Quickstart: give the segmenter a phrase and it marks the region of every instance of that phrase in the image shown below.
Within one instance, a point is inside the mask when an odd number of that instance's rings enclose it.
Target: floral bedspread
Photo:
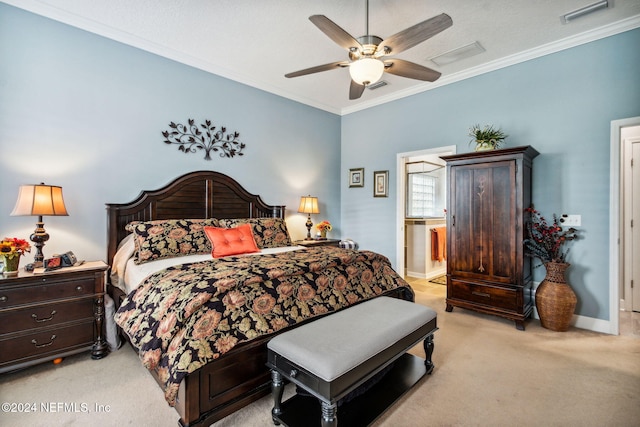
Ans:
[[[259,256],[229,257],[171,267],[149,276],[136,291],[129,294],[114,317],[137,349],[145,368],[156,370],[165,388],[165,398],[173,407],[180,383],[185,376],[224,354],[239,344],[277,331],[312,317],[324,314],[379,295],[390,289],[405,287],[407,298],[414,298],[410,287],[391,267],[388,258],[373,252],[323,247]]]

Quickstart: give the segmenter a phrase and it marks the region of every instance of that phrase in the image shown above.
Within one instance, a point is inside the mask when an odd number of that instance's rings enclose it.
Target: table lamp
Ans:
[[[42,249],[49,237],[44,228],[43,216],[68,216],[64,202],[62,192],[62,187],[42,184],[33,185],[21,185],[19,189],[18,199],[14,208],[10,215],[13,216],[38,216],[38,220],[35,231],[30,237],[36,248],[36,253],[34,257],[34,267],[42,267],[44,259]]]
[[[311,214],[319,214],[318,202],[317,197],[313,197],[309,196],[302,196],[301,199],[298,211],[300,213],[304,213],[308,214],[308,217],[305,225],[306,225],[308,231],[305,240],[314,240],[311,236],[311,229],[313,225],[311,218]]]

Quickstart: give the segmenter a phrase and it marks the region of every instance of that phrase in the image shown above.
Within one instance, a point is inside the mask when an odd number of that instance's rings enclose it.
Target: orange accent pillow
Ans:
[[[205,234],[210,241],[213,247],[212,254],[213,258],[217,258],[234,255],[259,252],[259,251],[252,233],[252,229],[250,224],[244,224],[234,228],[222,228],[207,226],[204,227]]]

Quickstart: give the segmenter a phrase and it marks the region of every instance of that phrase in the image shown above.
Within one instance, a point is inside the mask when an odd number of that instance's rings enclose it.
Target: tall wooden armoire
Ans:
[[[515,321],[516,328],[524,331],[524,320],[530,316],[533,310],[531,260],[524,256],[524,209],[531,205],[532,161],[539,153],[530,146],[519,147],[446,156],[442,157],[447,163],[448,194],[447,201],[447,286],[446,312],[451,312],[455,306],[504,317]]]

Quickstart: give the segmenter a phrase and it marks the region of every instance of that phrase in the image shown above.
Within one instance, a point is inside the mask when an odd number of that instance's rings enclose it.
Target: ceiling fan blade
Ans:
[[[361,50],[362,48],[361,44],[343,29],[324,15],[314,15],[308,18],[313,23],[324,33],[336,43],[347,50],[351,50],[351,48],[356,48]]]
[[[365,86],[359,84],[352,80],[350,81],[349,98],[351,100],[359,99],[362,95],[365,89]]]
[[[316,73],[330,70],[342,68],[348,66],[348,61],[341,61],[312,67],[294,72],[289,73],[284,76],[290,78]]]
[[[384,60],[385,67],[384,71],[388,73],[413,79],[432,82],[438,79],[441,75],[441,73],[432,69],[401,59],[394,59]]]
[[[396,54],[415,46],[420,43],[448,28],[453,24],[451,17],[444,13],[419,23],[395,34],[386,39],[378,45],[377,52],[383,51],[387,54],[391,53]]]

